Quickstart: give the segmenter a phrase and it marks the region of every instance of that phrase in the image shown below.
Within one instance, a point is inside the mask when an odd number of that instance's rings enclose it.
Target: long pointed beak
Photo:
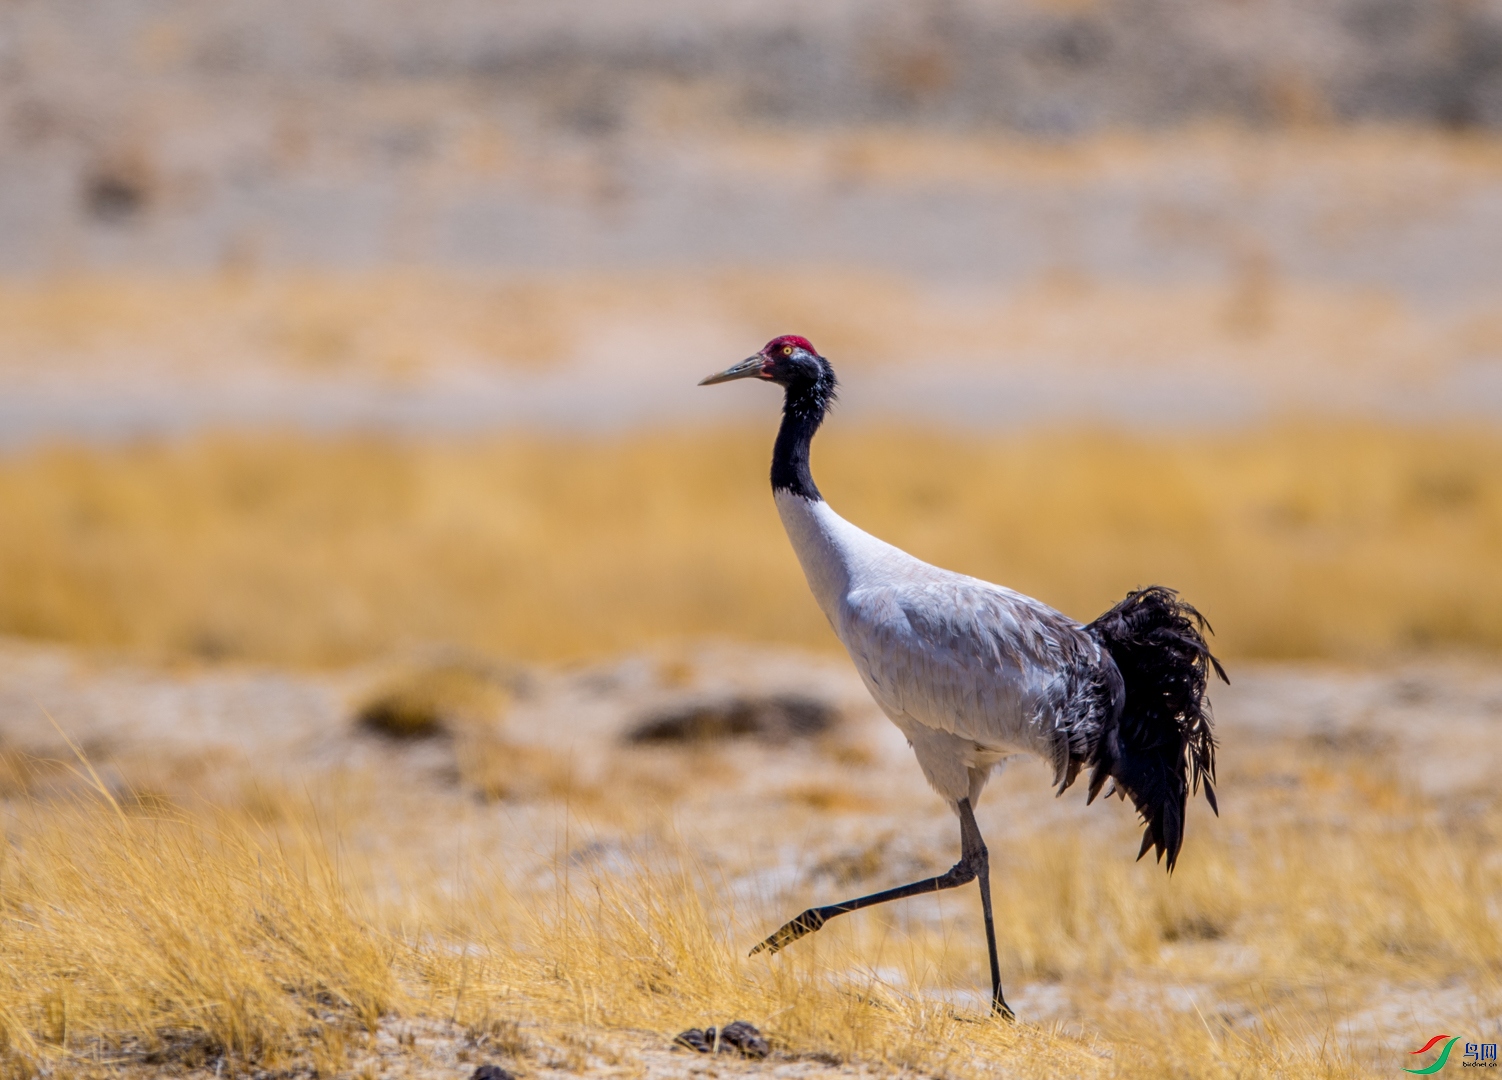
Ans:
[[[711,385],[744,378],[760,376],[763,357],[759,354],[748,358],[719,373],[704,378],[698,385]]]

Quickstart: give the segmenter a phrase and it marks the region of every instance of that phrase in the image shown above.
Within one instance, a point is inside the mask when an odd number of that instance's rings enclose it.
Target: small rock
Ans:
[[[489,728],[504,715],[512,697],[510,682],[487,668],[478,668],[473,665],[453,663],[401,672],[358,706],[355,718],[358,726],[369,732],[400,741],[411,741],[449,736],[466,727]]]
[[[754,1026],[744,1021],[736,1021],[724,1027],[719,1034],[722,1048],[727,1044],[739,1050],[741,1054],[747,1057],[758,1058],[766,1057],[770,1051],[769,1043]]]
[[[494,1064],[486,1064],[478,1067],[471,1076],[470,1080],[516,1080],[514,1074]]]
[[[679,1046],[702,1053],[710,1053],[713,1048],[713,1028],[709,1029],[708,1039],[704,1030],[696,1028],[681,1032],[674,1040],[674,1045]]]
[[[768,1042],[753,1025],[743,1021],[735,1021],[718,1030],[718,1048],[721,1053],[735,1051],[748,1058],[765,1058],[771,1050]],[[673,1043],[701,1053],[712,1053],[716,1048],[717,1028],[710,1027],[705,1029],[690,1029],[679,1034]]]
[[[626,734],[626,741],[638,744],[707,742],[750,736],[775,744],[783,744],[793,739],[812,737],[833,729],[840,721],[839,709],[824,701],[796,694],[746,695],[712,698],[693,697],[672,706],[644,715]]]

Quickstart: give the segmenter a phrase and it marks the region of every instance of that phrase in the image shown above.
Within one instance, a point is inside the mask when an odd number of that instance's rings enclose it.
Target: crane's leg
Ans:
[[[966,798],[959,801],[962,849],[960,860],[943,875],[835,904],[806,910],[751,950],[751,956],[763,951],[774,953],[801,937],[818,930],[832,917],[883,903],[922,894],[960,887],[979,878],[987,938],[992,984],[992,1011],[1008,1020],[1014,1019],[1014,1014],[1004,1001],[1002,994],[989,884],[989,864],[988,853],[975,820],[970,801]]]
[[[962,851],[973,852],[978,862],[976,873],[981,897],[988,951],[992,991],[991,1007],[993,1012],[1009,1020],[1015,1019],[1015,1015],[1004,999],[1002,992],[990,887],[988,851],[981,836],[968,799],[959,803],[962,835]]]

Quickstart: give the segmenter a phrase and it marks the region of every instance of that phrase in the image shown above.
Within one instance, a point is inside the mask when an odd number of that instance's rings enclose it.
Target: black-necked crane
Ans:
[[[774,953],[837,915],[978,880],[989,953],[993,1011],[1011,1020],[1013,1014],[1003,998],[990,891],[988,854],[973,809],[994,768],[1006,757],[1031,753],[1051,765],[1059,794],[1071,785],[1082,768],[1089,768],[1088,801],[1093,801],[1109,779],[1114,793],[1131,798],[1145,825],[1139,859],[1152,847],[1171,873],[1181,848],[1188,795],[1202,787],[1214,811],[1215,742],[1206,690],[1210,669],[1227,678],[1204,640],[1205,620],[1170,588],[1141,588],[1086,626],[1019,592],[928,564],[846,522],[823,501],[810,471],[810,443],[836,396],[835,371],[805,337],[776,337],[752,357],[702,381],[701,386],[754,377],[784,388],[783,417],[772,455],[771,480],[776,506],[812,592],[880,708],[905,735],[930,785],[955,810],[960,822],[960,860],[944,875],[805,911],[751,950]]]

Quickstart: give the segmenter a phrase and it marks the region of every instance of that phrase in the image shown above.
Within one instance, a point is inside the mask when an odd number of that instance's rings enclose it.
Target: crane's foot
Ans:
[[[1016,1019],[1014,1011],[999,996],[992,1001],[992,1014],[997,1017],[1010,1023],[1015,1023]]]
[[[821,928],[828,919],[819,909],[809,909],[785,924],[765,940],[754,947],[748,955],[755,955],[764,951],[773,954],[794,941]]]

